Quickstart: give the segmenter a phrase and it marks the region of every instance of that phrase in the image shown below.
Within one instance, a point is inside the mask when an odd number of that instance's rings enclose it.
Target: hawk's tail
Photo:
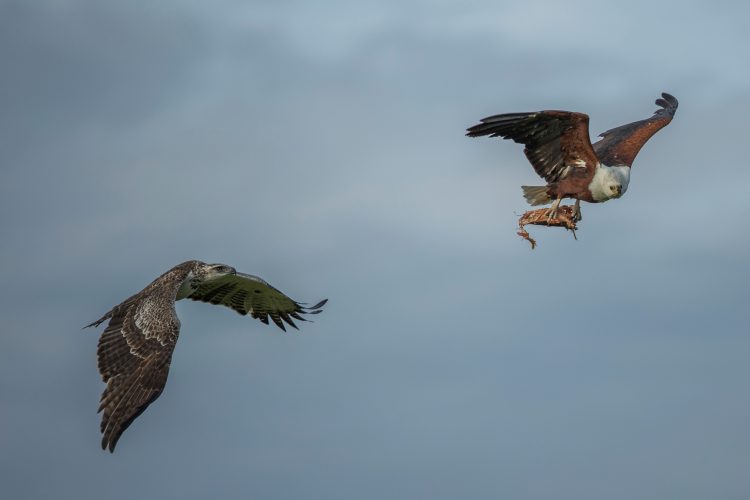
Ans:
[[[523,194],[529,204],[533,206],[542,205],[546,204],[551,202],[552,200],[548,193],[548,186],[522,186]]]

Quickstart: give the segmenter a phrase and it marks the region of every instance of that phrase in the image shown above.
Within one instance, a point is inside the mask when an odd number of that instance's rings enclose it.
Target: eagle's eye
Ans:
[[[616,187],[614,186],[610,186],[611,191],[615,191],[616,189]]]

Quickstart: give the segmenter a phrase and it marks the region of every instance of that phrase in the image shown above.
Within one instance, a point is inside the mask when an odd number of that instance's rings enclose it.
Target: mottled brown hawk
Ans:
[[[173,351],[179,334],[180,323],[175,310],[175,301],[185,298],[227,306],[244,315],[249,315],[268,325],[270,318],[281,330],[286,330],[285,324],[297,328],[293,320],[305,321],[303,314],[319,314],[327,299],[309,307],[296,302],[260,278],[238,272],[232,267],[222,264],[208,264],[194,259],[178,265],[161,275],[141,291],[114,307],[101,318],[86,327],[97,326],[105,321],[109,322],[98,342],[98,367],[106,386],[100,401],[99,412],[104,412],[101,424],[102,448],[112,452],[123,432],[162,392],[166,384]]]

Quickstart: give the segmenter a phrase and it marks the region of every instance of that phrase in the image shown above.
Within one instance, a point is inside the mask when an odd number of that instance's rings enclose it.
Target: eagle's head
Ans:
[[[626,192],[629,182],[630,168],[626,166],[600,166],[596,171],[589,188],[595,201],[601,202],[620,197]]]
[[[617,182],[612,182],[612,183],[608,185],[608,190],[611,198],[618,198],[622,195],[623,191],[623,187],[621,183]]]

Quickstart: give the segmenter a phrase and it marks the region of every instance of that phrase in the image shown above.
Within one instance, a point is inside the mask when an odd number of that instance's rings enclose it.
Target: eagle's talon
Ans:
[[[576,223],[582,220],[582,216],[580,206],[580,200],[576,199],[576,201],[573,210],[572,220],[575,224]]]
[[[561,198],[557,198],[552,204],[547,214],[547,223],[550,224],[553,220],[557,219],[558,211],[561,202]]]

